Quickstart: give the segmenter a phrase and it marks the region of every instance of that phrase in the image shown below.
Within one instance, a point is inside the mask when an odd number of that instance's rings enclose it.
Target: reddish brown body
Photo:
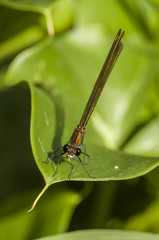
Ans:
[[[64,148],[65,153],[66,151],[67,157],[69,160],[73,158],[75,157],[73,156],[77,156],[80,155],[81,152],[80,147],[82,145],[85,133],[86,133],[86,129],[85,126],[77,125],[77,126],[74,130],[69,142],[69,143],[64,146],[65,150]]]
[[[75,128],[73,133],[70,139],[70,141],[69,141],[72,146],[76,147],[80,146],[83,142],[84,136],[86,132],[86,130],[85,126],[76,125],[78,126]]]

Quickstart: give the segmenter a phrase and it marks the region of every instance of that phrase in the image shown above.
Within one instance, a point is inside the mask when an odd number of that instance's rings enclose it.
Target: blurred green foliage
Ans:
[[[124,236],[130,239],[148,239],[150,235],[129,232],[123,230],[128,230],[159,233],[159,201],[158,197],[159,185],[159,173],[157,167],[159,163],[159,124],[158,120],[159,106],[159,60],[159,5],[157,1],[145,0],[122,1],[112,0],[74,0],[18,1],[0,0],[0,89],[0,108],[1,112],[0,123],[0,178],[1,188],[0,239],[33,239],[75,230],[105,228],[115,230],[95,233],[92,231],[79,233],[72,238],[77,239],[83,234],[89,239],[95,238],[96,234],[101,237],[110,235],[110,239],[120,239]],[[73,129],[78,122],[91,90],[115,35],[120,27],[127,32],[124,41],[124,48],[104,91],[88,126],[86,139],[87,151],[91,156],[92,162],[92,170],[96,177],[95,182],[79,182],[84,180],[91,181],[82,167],[73,178],[77,182],[64,182],[56,184],[49,188],[33,212],[26,214],[43,185],[40,169],[47,187],[54,181],[63,181],[68,178],[70,167],[65,161],[60,164],[59,175],[52,179],[53,170],[52,166],[43,164],[47,157],[47,153],[51,152],[68,141]],[[113,166],[119,166],[119,171],[114,171]],[[114,229],[122,229],[121,235]],[[151,235],[152,239],[157,239],[158,235]],[[65,235],[59,235],[59,239],[64,239]],[[31,136],[31,146],[29,138],[29,131]],[[34,158],[37,164],[38,169],[34,163]]]

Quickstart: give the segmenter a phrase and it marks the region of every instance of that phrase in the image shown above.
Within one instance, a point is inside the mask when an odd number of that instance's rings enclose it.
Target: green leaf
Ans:
[[[0,31],[4,33],[0,35],[0,62],[3,62],[9,59],[22,50],[34,44],[41,39],[44,35],[44,30],[43,32],[41,26],[37,25],[39,24],[39,19],[42,15],[35,13],[21,12],[17,10],[6,8],[8,7],[0,6],[0,14],[1,18],[0,25]],[[14,21],[10,21],[10,19],[14,19]]]
[[[53,39],[49,39],[34,47],[24,52],[15,59],[11,65],[7,73],[6,80],[6,85],[13,85],[25,80],[28,82],[30,88],[32,101],[31,128],[31,142],[34,156],[37,164],[46,182],[46,186],[39,196],[36,202],[50,184],[61,181],[68,180],[72,170],[76,168],[79,163],[76,159],[69,162],[64,156],[59,165],[58,173],[54,175],[58,163],[50,161],[47,165],[46,162],[56,149],[68,142],[73,130],[78,123],[82,112],[96,78],[100,69],[98,65],[102,65],[103,60],[103,45],[107,45],[107,49],[110,44],[103,42],[104,37],[101,32],[91,45],[91,40],[85,41],[86,36],[92,39],[93,31],[87,28],[80,31],[76,31],[63,37]],[[143,106],[145,93],[148,89],[151,76],[146,76],[145,69],[145,63],[149,68],[149,62],[140,58],[133,57],[127,53],[125,48],[114,69],[114,78],[112,73],[110,80],[93,115],[87,128],[88,132],[85,138],[85,142],[87,146],[87,153],[91,156],[92,174],[95,179],[89,178],[90,166],[82,166],[72,175],[71,180],[96,181],[117,180],[133,178],[145,174],[154,168],[159,165],[159,158],[136,156],[123,153],[125,152],[113,151],[106,148],[104,142],[112,148],[117,149],[127,138],[137,123],[140,108]],[[130,73],[131,60],[136,65],[135,72],[132,68]],[[130,65],[126,70],[124,64],[128,61]],[[129,84],[126,76],[129,71]],[[96,43],[100,48],[95,48]],[[97,53],[100,49],[101,54]],[[120,73],[118,69],[120,65]]]
[[[9,66],[3,66],[0,70],[0,89],[4,88],[5,82],[4,84],[5,78],[5,74],[7,70],[7,67]]]
[[[39,230],[37,232],[32,229],[33,234],[35,234],[34,238],[38,236],[45,236],[53,234],[58,234],[62,232],[64,232],[68,230],[71,219],[76,207],[78,206],[82,199],[82,198],[81,194],[76,192],[76,191],[70,189],[66,186],[62,186],[64,187],[57,185],[59,186],[54,186],[54,187],[53,191],[49,192],[49,194],[47,194],[46,199],[45,197],[39,206],[39,210],[34,213],[36,213],[36,217],[34,222]],[[52,219],[56,219],[56,221],[52,223]],[[29,214],[33,215],[34,212]]]
[[[139,213],[135,215],[129,219],[127,221],[124,228],[130,230],[136,229],[134,230],[139,231],[146,231],[147,229],[151,229],[152,232],[154,232],[158,231],[159,213],[159,203],[158,199],[151,204],[149,206],[146,210],[141,213]]]
[[[159,10],[159,2],[156,0],[148,0],[149,3],[156,7],[157,10]]]
[[[73,16],[72,11],[72,5],[70,1],[68,0],[62,0],[58,1],[48,0],[44,1],[38,0],[34,1],[26,0],[28,1],[23,1],[15,0],[17,1],[9,0],[1,0],[0,4],[4,5],[5,6],[19,10],[26,11],[36,12],[40,13],[45,17],[46,21],[46,25],[48,32],[50,36],[54,35],[54,31],[61,31],[65,29],[66,29],[72,25]]]
[[[123,25],[127,35],[131,33],[135,34],[139,29],[138,33],[143,34],[145,38],[151,39],[156,37],[156,30],[158,27],[158,12],[154,10],[147,1],[138,1],[134,0],[130,1],[129,0],[119,1],[108,1],[102,0],[100,1],[96,0],[90,1],[92,0],[84,0],[81,2],[76,1],[76,20],[79,25],[90,24],[91,23],[97,24],[101,23],[106,29],[106,31],[112,31],[117,30]],[[157,0],[148,0],[151,2],[157,2]],[[110,21],[111,18],[114,21]],[[134,36],[132,40],[135,40]]]
[[[1,4],[5,4],[3,5],[11,7],[13,8],[34,11],[44,12],[46,8],[51,8],[54,3],[54,1],[53,0],[39,1],[41,0],[32,1],[28,0],[24,1],[16,0],[15,1],[11,0],[1,0]]]
[[[38,211],[35,211],[30,214],[27,214],[28,204],[31,200],[37,191],[37,189],[31,192],[27,191],[10,198],[1,203],[0,226],[1,224],[0,239],[10,239],[14,236],[17,240],[27,238],[28,236],[28,240],[32,235],[32,238],[49,235],[61,233],[68,230],[69,224],[71,220],[73,212],[82,199],[81,195],[72,190],[65,186],[61,187],[59,186],[57,187],[55,186],[53,191],[48,193],[46,198],[40,203]],[[38,230],[37,232],[32,226],[36,226]],[[56,219],[53,225],[52,223],[52,219]],[[7,231],[9,227],[10,231]]]
[[[51,236],[43,238],[39,238],[39,240],[61,240],[70,239],[68,240],[74,239],[78,240],[79,239],[84,239],[99,240],[103,240],[101,239],[108,240],[128,240],[126,239],[133,240],[153,240],[157,240],[159,239],[159,235],[157,234],[148,233],[134,232],[129,231],[113,230],[86,230],[84,231],[79,231],[71,232],[54,236]]]
[[[153,120],[139,131],[138,132],[128,143],[125,147],[125,151],[129,153],[133,153],[146,156],[159,156],[159,119],[157,116],[157,118]]]

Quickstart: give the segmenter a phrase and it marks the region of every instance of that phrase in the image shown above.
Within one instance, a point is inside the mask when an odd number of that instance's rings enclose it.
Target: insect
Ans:
[[[91,175],[91,161],[90,157],[85,151],[81,151],[81,146],[84,146],[84,150],[85,148],[85,144],[83,144],[84,137],[86,132],[86,126],[95,107],[97,102],[106,82],[111,71],[123,47],[123,42],[124,34],[125,32],[120,29],[117,34],[112,45],[107,57],[102,68],[93,88],[92,92],[87,103],[80,121],[79,123],[74,130],[70,139],[69,142],[62,147],[58,148],[51,157],[51,161],[54,157],[58,158],[56,171],[54,175],[58,172],[58,168],[60,161],[62,155],[66,154],[68,160],[74,159],[72,158],[77,157],[79,161],[79,163],[76,168],[72,171],[69,177],[70,178],[72,176],[82,163],[80,156],[82,154],[87,157],[89,158],[90,172],[89,177],[93,177]],[[57,153],[60,148],[62,151],[58,156]]]

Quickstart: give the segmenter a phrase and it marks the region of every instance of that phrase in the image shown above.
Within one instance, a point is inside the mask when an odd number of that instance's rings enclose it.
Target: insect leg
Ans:
[[[77,156],[79,160],[79,164],[78,165],[71,173],[69,177],[70,180],[72,176],[77,170],[81,164],[82,162],[80,157],[78,156]]]
[[[89,161],[90,168],[90,172],[89,177],[92,178],[96,178],[92,176],[91,175],[91,161],[90,156],[86,153],[84,152],[80,152],[83,154],[88,157]]]
[[[84,147],[84,153],[85,153],[86,153],[86,144],[84,144],[80,145]],[[84,154],[84,156],[83,163],[81,164],[86,165],[88,164],[85,164],[85,156],[87,155]]]
[[[58,168],[60,163],[61,157],[61,156],[65,154],[65,152],[62,152],[59,156],[55,156],[58,158],[56,170],[53,175],[54,177],[58,172]]]
[[[56,154],[59,150],[63,148],[63,146],[62,146],[57,149],[56,150],[51,156],[50,158],[49,156],[47,161],[42,161],[47,164],[51,161],[53,161],[54,156],[55,157],[59,157],[57,156],[56,155]]]

